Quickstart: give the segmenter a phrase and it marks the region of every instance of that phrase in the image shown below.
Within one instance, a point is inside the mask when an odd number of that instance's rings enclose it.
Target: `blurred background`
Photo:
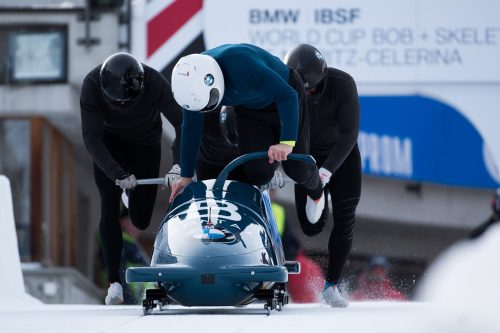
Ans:
[[[500,113],[497,109],[500,92],[500,29],[497,14],[500,9],[500,2],[492,0],[348,0],[341,1],[323,0],[293,1],[271,0],[0,0],[0,173],[7,176],[11,183],[18,241],[26,287],[31,294],[48,303],[101,303],[103,298],[102,271],[98,244],[99,199],[92,172],[92,161],[82,143],[79,102],[81,83],[87,73],[113,53],[120,51],[130,52],[142,61],[158,70],[169,80],[172,67],[180,57],[222,44],[243,42],[255,44],[282,58],[288,49],[300,43],[309,43],[321,50],[329,66],[344,70],[356,79],[361,103],[361,129],[358,142],[363,164],[362,198],[358,208],[353,249],[342,282],[353,299],[374,298],[411,299],[427,267],[450,245],[465,238],[492,215],[490,202],[500,181]],[[288,225],[306,255],[325,270],[329,229],[312,240],[303,236],[296,221],[292,189],[289,185],[275,193],[275,200],[284,207]],[[138,233],[123,225],[124,232],[141,257],[150,255],[157,228],[168,207],[168,190],[159,190],[152,224],[146,232]],[[171,163],[169,146],[175,133],[168,123],[164,127],[162,174]],[[390,283],[392,292],[382,295],[371,295],[367,283],[378,279]]]

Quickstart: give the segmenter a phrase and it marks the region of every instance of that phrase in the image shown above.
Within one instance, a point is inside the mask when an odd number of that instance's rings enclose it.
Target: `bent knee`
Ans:
[[[144,222],[146,221],[141,221],[137,222],[133,221],[132,223],[134,226],[135,227],[140,230],[143,231],[147,229],[150,223],[148,222],[150,221]]]
[[[323,231],[324,228],[326,223],[326,219],[322,216],[318,222],[313,224],[308,221],[306,217],[304,221],[300,220],[300,225],[303,233],[307,236],[311,237],[315,236]]]
[[[246,166],[244,170],[246,176],[252,184],[258,185],[262,185],[268,183],[272,178],[274,174],[274,166],[267,163],[261,163],[259,164],[253,164]]]
[[[140,230],[144,230],[148,228],[150,224],[151,216],[151,215],[146,216],[142,215],[138,216],[131,214],[130,216],[133,226]]]

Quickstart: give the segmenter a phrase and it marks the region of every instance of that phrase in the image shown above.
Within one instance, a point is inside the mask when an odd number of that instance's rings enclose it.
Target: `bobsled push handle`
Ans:
[[[163,178],[152,178],[150,179],[137,179],[137,185],[164,185],[165,183],[165,179]]]
[[[230,172],[240,165],[250,160],[258,159],[263,158],[268,158],[268,151],[263,151],[259,152],[248,153],[244,155],[240,156],[229,163],[221,172],[217,178],[214,184],[213,191],[222,190],[225,182]],[[297,160],[312,163],[316,162],[314,158],[310,155],[300,154],[292,154],[287,155],[287,160]]]

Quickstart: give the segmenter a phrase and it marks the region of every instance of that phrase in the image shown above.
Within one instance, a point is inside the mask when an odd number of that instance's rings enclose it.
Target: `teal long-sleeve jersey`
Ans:
[[[252,109],[256,112],[275,103],[277,107],[281,123],[280,142],[295,143],[297,136],[299,114],[298,105],[298,94],[288,82],[289,78],[289,69],[279,58],[256,46],[248,44],[227,44],[202,52],[215,59],[221,68],[224,78],[225,90],[220,105],[231,105],[242,106]],[[199,149],[201,140],[203,120],[203,113],[193,111],[183,110],[183,119],[181,139],[181,177],[192,177],[194,173],[195,163]],[[259,129],[255,128],[255,134],[258,135]]]

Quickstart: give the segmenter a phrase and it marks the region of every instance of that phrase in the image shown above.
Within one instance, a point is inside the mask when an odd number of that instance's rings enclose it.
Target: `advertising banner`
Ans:
[[[420,96],[392,96],[376,97],[360,97],[362,113],[360,134],[358,140],[363,166],[363,172],[368,175],[380,176],[417,181],[426,181],[444,184],[471,187],[496,188],[500,180],[488,146],[474,126],[459,112],[452,107],[440,101]]]
[[[500,82],[500,21],[497,16],[500,11],[500,1],[492,0],[387,0],[381,1],[359,0],[316,0],[312,1],[268,0],[240,0],[236,1],[204,0],[204,35],[206,47],[210,48],[227,43],[249,43],[257,45],[282,58],[291,47],[300,43],[313,44],[322,52],[329,66],[335,67],[349,72],[361,83],[436,82]]]

